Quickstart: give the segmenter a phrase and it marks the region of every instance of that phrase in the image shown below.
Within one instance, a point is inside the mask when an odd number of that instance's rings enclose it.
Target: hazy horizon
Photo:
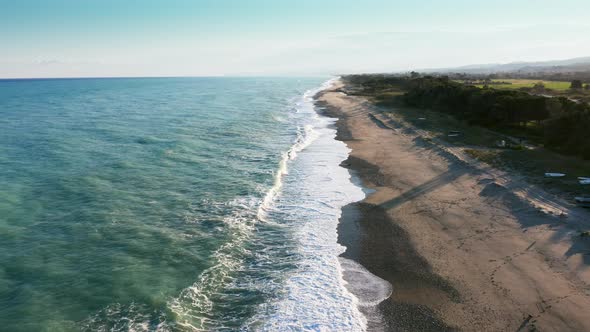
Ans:
[[[0,40],[5,47],[0,56],[0,78],[123,77],[246,76],[313,76],[345,73],[406,71],[414,69],[452,67],[476,64],[567,59],[590,55],[590,44],[587,37],[590,31],[585,15],[590,7],[590,3],[579,1],[501,1],[474,5],[470,1],[456,0],[441,3],[430,0],[411,2],[374,0],[359,2],[349,0],[316,2],[307,0],[289,2],[283,1],[254,0],[247,3],[233,0],[203,1],[174,0],[170,1],[129,1],[122,3],[113,0],[80,2],[71,0],[52,1],[51,5],[39,0],[24,0],[17,3],[0,0]]]

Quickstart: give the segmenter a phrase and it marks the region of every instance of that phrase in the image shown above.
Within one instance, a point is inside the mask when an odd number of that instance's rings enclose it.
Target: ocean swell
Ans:
[[[289,172],[285,171],[281,176],[280,193],[272,196],[272,200],[265,201],[265,219],[283,226],[291,235],[296,243],[290,254],[297,256],[297,267],[283,276],[280,295],[260,305],[257,314],[243,327],[247,330],[274,331],[280,330],[305,331],[333,330],[338,331],[362,331],[366,329],[366,319],[359,311],[357,298],[348,291],[338,256],[346,249],[337,243],[337,228],[342,206],[365,198],[362,189],[350,182],[350,175],[347,170],[339,166],[340,162],[348,157],[349,150],[344,143],[334,140],[336,133],[332,126],[335,120],[318,115],[313,104],[313,96],[322,89],[329,87],[334,81],[328,81],[320,89],[307,92],[297,104],[297,115],[305,124],[307,137],[313,138],[297,142],[287,156]]]
[[[292,110],[286,115],[295,128],[293,144],[281,156],[271,184],[262,195],[252,195],[227,201],[208,201],[209,208],[228,211],[219,230],[229,239],[209,257],[211,266],[202,272],[191,286],[185,288],[175,297],[167,301],[161,311],[146,315],[144,310],[132,310],[134,306],[113,304],[82,323],[89,329],[145,331],[149,330],[214,331],[252,330],[259,331],[321,331],[365,331],[366,319],[359,310],[359,300],[347,288],[339,256],[346,249],[337,242],[337,227],[343,205],[365,198],[362,189],[350,181],[350,173],[338,165],[348,157],[349,150],[344,143],[335,140],[334,119],[317,115],[312,96],[333,84],[332,79],[317,89],[310,90],[294,101]]]

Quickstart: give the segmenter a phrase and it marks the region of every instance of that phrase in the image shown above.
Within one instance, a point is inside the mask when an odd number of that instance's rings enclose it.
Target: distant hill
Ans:
[[[502,64],[482,64],[470,65],[453,68],[448,68],[428,69],[420,70],[421,72],[444,73],[451,72],[455,73],[478,74],[505,73],[560,73],[583,72],[590,72],[590,57],[580,57],[571,59],[535,62],[517,62]]]

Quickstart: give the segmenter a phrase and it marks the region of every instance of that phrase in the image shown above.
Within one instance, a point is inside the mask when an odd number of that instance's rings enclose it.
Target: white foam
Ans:
[[[340,257],[340,263],[345,272],[344,273],[344,277],[348,282],[347,287],[352,293],[356,295],[359,301],[359,306],[364,307],[376,306],[377,305],[391,296],[393,289],[391,284],[387,281],[375,275],[370,272],[360,264],[352,260]]]
[[[168,306],[177,316],[177,324],[191,330],[199,331],[211,326],[215,322],[208,322],[206,317],[212,313],[214,303],[210,299],[211,295],[224,289],[233,281],[228,274],[241,268],[243,262],[236,251],[251,235],[257,220],[269,222],[267,214],[275,208],[275,202],[282,192],[284,179],[289,173],[289,163],[293,161],[316,140],[324,135],[321,146],[328,147],[327,156],[331,153],[334,143],[341,145],[333,151],[338,151],[326,165],[340,172],[345,179],[335,180],[329,177],[329,181],[339,189],[339,183],[350,183],[347,172],[338,166],[341,160],[346,158],[348,150],[342,143],[334,140],[335,130],[326,128],[332,121],[318,116],[314,109],[313,98],[318,92],[332,85],[333,79],[323,84],[320,88],[307,91],[300,99],[295,101],[296,113],[306,120],[298,127],[296,141],[282,156],[274,176],[272,187],[268,190],[257,209],[257,219],[247,215],[248,211],[252,211],[252,201],[237,200],[231,205],[244,207],[241,213],[226,218],[225,222],[233,232],[232,240],[217,250],[212,257],[217,261],[212,267],[204,271],[193,285],[183,290],[180,295],[169,302]],[[310,264],[311,270],[287,282],[286,287],[291,289],[299,304],[314,303],[314,299],[304,297],[312,293],[328,289],[332,293],[322,294],[327,298],[332,298],[330,302],[319,306],[317,312],[325,312],[322,318],[312,316],[304,306],[303,311],[296,313],[285,307],[274,312],[281,316],[288,315],[296,320],[289,324],[296,324],[300,330],[302,322],[309,321],[309,326],[326,325],[328,321],[353,330],[365,330],[364,318],[357,308],[355,297],[344,286],[345,282],[342,278],[342,273],[337,257],[345,249],[336,243],[336,228],[341,207],[350,201],[340,204],[321,203],[325,208],[307,210],[322,213],[332,222],[327,225],[329,229],[320,241],[325,243],[325,247],[332,247],[333,252],[318,260],[319,265]],[[274,330],[274,327],[288,328],[285,320],[279,319],[280,324],[267,317],[264,324]],[[335,313],[329,314],[338,308],[349,312],[332,317]],[[313,195],[308,194],[314,203],[318,202]],[[312,255],[318,257],[317,250],[313,250]],[[309,247],[306,243],[302,243],[302,249]],[[315,232],[316,229],[307,229],[306,232]],[[252,288],[261,287],[252,283]],[[310,240],[313,236],[303,236]],[[325,206],[331,210],[326,213]],[[298,291],[304,287],[307,291]],[[351,201],[363,198],[356,197]],[[318,273],[325,278],[317,277]],[[298,207],[303,206],[296,202]]]
[[[344,143],[334,139],[336,132],[330,125],[336,120],[317,116],[314,110],[312,97],[320,90],[307,92],[298,103],[298,114],[307,118],[308,124],[313,127],[314,138],[309,140],[302,148],[297,150],[298,159],[287,159],[293,174],[284,171],[281,180],[280,193],[267,202],[269,206],[264,209],[271,212],[267,217],[290,227],[298,244],[297,253],[299,260],[298,268],[286,276],[282,285],[283,295],[275,301],[261,305],[258,314],[243,327],[247,330],[276,331],[365,331],[367,323],[358,306],[368,304],[361,301],[347,289],[339,256],[346,249],[337,243],[337,228],[342,206],[365,198],[362,189],[351,182],[350,175],[346,169],[339,167],[340,162],[348,157],[349,150]],[[386,292],[382,286],[377,294],[384,297]],[[323,89],[330,85],[330,81],[323,85]],[[354,266],[357,272],[361,270]]]
[[[194,284],[181,291],[179,296],[168,301],[168,308],[176,314],[175,322],[171,323],[186,330],[205,331],[224,323],[210,321],[214,310],[213,297],[229,287],[235,281],[232,272],[244,269],[244,258],[247,254],[243,246],[253,235],[259,220],[278,224],[292,232],[297,244],[298,266],[292,273],[282,276],[284,280],[279,284],[268,285],[264,279],[249,281],[251,289],[281,289],[275,299],[260,306],[257,314],[244,324],[242,330],[271,331],[365,331],[368,321],[358,308],[375,302],[386,293],[385,287],[374,279],[366,276],[378,289],[370,301],[364,297],[360,300],[347,288],[342,263],[338,257],[346,249],[337,243],[337,228],[342,206],[364,198],[363,190],[351,182],[350,175],[346,169],[339,167],[340,162],[348,157],[349,150],[344,143],[334,139],[336,132],[330,125],[336,120],[318,116],[314,109],[313,96],[333,83],[331,79],[318,89],[308,91],[295,103],[297,120],[300,125],[295,143],[283,155],[274,176],[273,184],[262,199],[238,199],[229,203],[235,213],[223,221],[231,233],[229,241],[214,253],[212,267],[202,272]],[[148,326],[146,317],[137,316],[123,319],[134,322],[136,331]],[[353,267],[352,271],[362,271],[359,267],[345,262],[345,268]],[[167,331],[170,327],[164,321],[157,329]],[[282,257],[265,257],[270,262],[279,262]],[[122,311],[113,307],[106,310]]]
[[[288,172],[288,161],[296,158],[298,153],[300,152],[312,143],[318,136],[311,125],[306,125],[302,128],[298,128],[297,138],[296,141],[287,152],[283,153],[282,157],[279,163],[279,166],[275,174],[273,186],[270,189],[265,196],[258,210],[258,214],[257,215],[260,220],[266,221],[267,212],[271,208],[272,203],[280,192],[283,184],[283,178]]]
[[[290,149],[283,154],[274,177],[274,183],[265,196],[258,210],[258,217],[260,220],[267,221],[267,216],[268,210],[272,207],[272,203],[280,192],[283,184],[283,178],[288,172],[287,162],[296,158],[297,154],[308,146],[318,137],[318,133],[314,129],[313,125],[307,124],[302,128],[298,128],[297,139]],[[295,101],[295,107],[296,113],[305,114],[309,114],[311,119],[317,119],[318,115],[315,111],[313,101],[314,96],[321,91],[331,87],[338,78],[333,78],[323,83],[319,88],[306,91],[300,99]]]
[[[226,231],[231,232],[230,240],[215,251],[211,258],[214,262],[213,266],[202,272],[195,283],[181,291],[178,297],[172,299],[168,302],[168,306],[177,316],[176,324],[192,331],[206,331],[211,324],[206,317],[212,315],[214,303],[211,299],[212,295],[220,292],[228,286],[232,281],[231,273],[241,268],[243,263],[243,257],[246,253],[242,245],[252,234],[256,220],[251,213],[258,202],[254,199],[240,198],[224,204],[232,205],[233,214],[224,218],[224,224],[229,227]]]
[[[210,331],[212,326],[219,325],[219,322],[213,322],[208,319],[213,313],[215,304],[211,299],[214,295],[223,291],[233,282],[233,272],[242,268],[243,258],[247,253],[243,246],[252,234],[257,219],[254,212],[260,200],[250,196],[249,198],[240,198],[227,202],[208,202],[210,209],[230,210],[234,213],[224,218],[225,232],[230,232],[229,236],[230,240],[215,251],[210,258],[213,262],[212,266],[201,273],[194,284],[182,290],[178,296],[169,300],[167,306],[176,316],[175,322],[167,322],[162,312],[160,322],[155,328],[152,324],[150,315],[146,313],[147,309],[133,303],[129,305],[122,305],[118,303],[111,304],[81,323],[88,330],[106,331],[105,321],[113,326],[107,331],[173,331],[177,325],[188,331]]]

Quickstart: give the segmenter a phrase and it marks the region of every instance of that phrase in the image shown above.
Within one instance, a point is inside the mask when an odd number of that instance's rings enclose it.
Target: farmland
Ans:
[[[558,91],[565,91],[570,88],[571,82],[563,81],[549,81],[545,80],[523,79],[494,79],[489,83],[487,83],[488,86],[493,88],[500,89],[510,89],[533,88],[537,84],[541,84],[547,89]],[[487,85],[483,82],[474,82],[474,85],[481,88]]]

